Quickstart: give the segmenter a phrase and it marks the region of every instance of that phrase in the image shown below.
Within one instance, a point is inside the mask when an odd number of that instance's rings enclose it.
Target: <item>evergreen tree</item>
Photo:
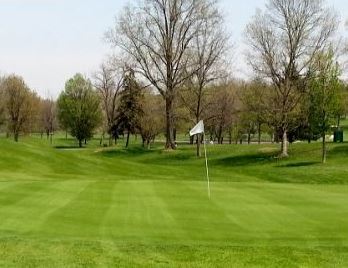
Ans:
[[[141,103],[143,96],[141,88],[137,82],[135,78],[134,71],[129,69],[129,73],[125,73],[124,82],[123,86],[124,88],[121,94],[120,100],[120,104],[118,109],[118,113],[117,128],[119,132],[127,131],[127,136],[126,147],[128,147],[130,134],[135,134],[139,126],[139,121],[143,114]]]

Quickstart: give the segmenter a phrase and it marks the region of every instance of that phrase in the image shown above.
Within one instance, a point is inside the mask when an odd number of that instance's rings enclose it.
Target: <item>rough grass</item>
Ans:
[[[178,267],[348,267],[348,261],[348,144],[330,144],[327,165],[320,164],[320,143],[308,144],[304,143],[292,145],[289,159],[281,160],[277,158],[278,145],[241,145],[208,146],[208,152],[212,183],[212,199],[208,199],[206,190],[204,160],[195,158],[195,148],[186,145],[173,152],[163,151],[161,144],[150,150],[144,150],[135,142],[127,151],[120,145],[112,149],[98,147],[98,140],[93,141],[84,149],[75,148],[75,141],[56,138],[52,145],[36,136],[22,139],[18,144],[4,138],[0,139],[0,266],[31,267]]]

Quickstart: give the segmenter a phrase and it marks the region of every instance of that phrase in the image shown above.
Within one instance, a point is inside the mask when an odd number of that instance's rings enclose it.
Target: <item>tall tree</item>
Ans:
[[[143,96],[142,89],[137,82],[135,78],[134,71],[130,69],[129,71],[124,74],[123,85],[123,90],[120,97],[120,103],[118,109],[117,124],[119,129],[126,130],[127,134],[126,147],[128,147],[130,134],[134,134],[139,127],[139,121],[143,113],[142,109],[141,102]]]
[[[94,129],[100,124],[101,119],[100,100],[90,81],[86,79],[80,74],[77,74],[66,82],[65,89],[60,95],[57,103],[58,105],[58,118],[71,133],[71,135],[77,139],[80,147],[82,147],[82,141],[92,138]]]
[[[214,94],[211,94],[209,97],[212,103],[206,111],[210,115],[210,119],[208,122],[208,127],[212,128],[215,136],[219,144],[223,144],[224,139],[224,135],[227,131],[231,129],[235,113],[238,106],[238,98],[237,94],[238,86],[233,82],[229,82],[220,85],[214,89]]]
[[[273,113],[277,115],[277,128],[280,129],[282,137],[281,156],[288,157],[287,136],[292,118],[303,95],[304,85],[304,81],[310,65],[318,51],[328,47],[330,39],[334,33],[337,27],[336,15],[331,9],[327,9],[324,5],[324,1],[320,0],[269,0],[265,12],[258,11],[246,29],[247,40],[250,46],[249,63],[257,74],[262,77],[270,79],[273,83],[275,91],[274,97],[275,109]]]
[[[0,126],[4,124],[6,120],[6,102],[5,104],[6,98],[6,93],[4,88],[5,84],[4,85],[5,77],[0,77]]]
[[[331,50],[326,53],[318,53],[312,65],[311,79],[309,85],[310,90],[309,93],[309,105],[308,109],[309,121],[311,127],[314,131],[317,130],[320,134],[322,138],[322,162],[325,163],[327,154],[326,143],[326,133],[331,130],[331,126],[337,124],[337,115],[341,112],[340,95],[343,85],[339,79],[341,72],[337,62],[335,60],[333,51]]]
[[[263,80],[256,79],[249,83],[245,84],[242,92],[240,97],[243,105],[242,110],[242,117],[246,118],[249,122],[249,126],[253,125],[257,129],[258,137],[258,143],[261,144],[261,129],[262,125],[268,122],[268,120],[272,116],[268,113],[269,103],[269,87]],[[248,140],[250,140],[250,130],[248,133]]]
[[[28,131],[30,126],[30,120],[34,117],[35,107],[35,95],[27,86],[22,78],[15,75],[11,75],[4,80],[3,84],[5,99],[5,106],[7,110],[8,120],[8,126],[9,130],[13,135],[15,141],[18,142],[20,132]]]
[[[207,101],[207,93],[209,89],[215,89],[211,87],[214,82],[227,76],[226,71],[227,67],[225,63],[227,47],[228,37],[225,33],[223,25],[223,17],[214,9],[208,11],[214,13],[205,15],[202,26],[197,35],[194,37],[190,60],[189,69],[191,69],[187,72],[192,74],[184,84],[183,88],[180,92],[181,99],[189,111],[193,119],[193,123],[197,124],[201,120],[205,120],[209,118],[202,118],[205,110],[209,104]],[[201,156],[200,146],[201,134],[197,134],[197,140],[196,144],[197,148],[197,156]]]
[[[56,123],[57,125],[56,118],[56,103],[51,99],[45,99],[41,101],[41,107],[40,116],[42,128],[46,134],[47,138],[47,140],[56,128]]]
[[[115,138],[113,130],[117,120],[117,111],[119,98],[120,94],[123,84],[123,78],[124,74],[123,71],[118,68],[113,67],[110,63],[103,63],[100,67],[98,72],[95,73],[94,78],[94,85],[98,92],[100,96],[102,104],[103,112],[106,122],[106,130],[109,135],[109,146],[113,146],[113,140]]]
[[[347,118],[348,112],[348,85],[346,84],[345,84],[342,94],[342,112],[344,117]]]
[[[175,149],[174,132],[174,101],[178,89],[186,79],[193,74],[187,73],[191,47],[194,39],[204,27],[206,27],[204,23],[208,16],[212,16],[217,13],[216,0],[149,0],[138,2],[138,6],[128,6],[119,17],[116,27],[107,34],[108,40],[114,45],[120,48],[127,53],[136,64],[135,71],[147,79],[159,92],[164,98],[166,105],[166,148],[170,148]]]

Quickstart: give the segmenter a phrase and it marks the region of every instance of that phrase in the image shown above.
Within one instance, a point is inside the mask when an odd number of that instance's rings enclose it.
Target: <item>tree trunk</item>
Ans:
[[[223,144],[222,132],[222,128],[223,127],[219,126],[218,133],[218,144]]]
[[[258,144],[261,144],[261,123],[258,123]]]
[[[82,139],[80,139],[79,142],[79,148],[82,148]]]
[[[197,141],[196,147],[197,151],[197,157],[201,157],[201,152],[200,148],[201,142],[201,136],[200,138],[201,134],[198,134],[196,135]]]
[[[340,127],[341,119],[341,115],[338,115],[337,120],[337,127]]]
[[[174,133],[173,110],[173,100],[171,96],[167,96],[166,99],[166,143],[165,148],[168,149],[172,149],[174,150],[176,148],[174,140]]]
[[[105,145],[103,144],[104,142],[104,133],[102,133],[100,140],[100,146],[101,146]]]
[[[248,133],[248,140],[247,141],[249,146],[251,143],[251,132],[249,128]]]
[[[149,140],[147,140],[147,149],[150,150],[151,148],[151,141]]]
[[[113,146],[113,139],[112,135],[109,135],[109,145],[110,147]]]
[[[128,129],[127,135],[126,144],[126,148],[128,148],[130,135],[130,131]]]
[[[284,157],[288,157],[288,143],[287,134],[287,130],[283,130],[283,133],[281,145],[281,155],[279,156],[286,158]]]
[[[17,142],[18,142],[19,138],[19,134],[16,130],[14,133],[14,141]]]
[[[327,153],[326,146],[326,140],[325,133],[322,133],[322,163],[325,164],[326,162],[326,157]]]

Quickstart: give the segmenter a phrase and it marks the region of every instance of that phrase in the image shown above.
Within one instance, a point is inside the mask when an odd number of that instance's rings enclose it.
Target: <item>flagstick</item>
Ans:
[[[206,169],[207,181],[208,195],[209,199],[211,198],[210,185],[209,173],[208,164],[207,153],[206,148],[205,133],[204,131],[203,133],[203,137],[204,147],[205,155]]]

